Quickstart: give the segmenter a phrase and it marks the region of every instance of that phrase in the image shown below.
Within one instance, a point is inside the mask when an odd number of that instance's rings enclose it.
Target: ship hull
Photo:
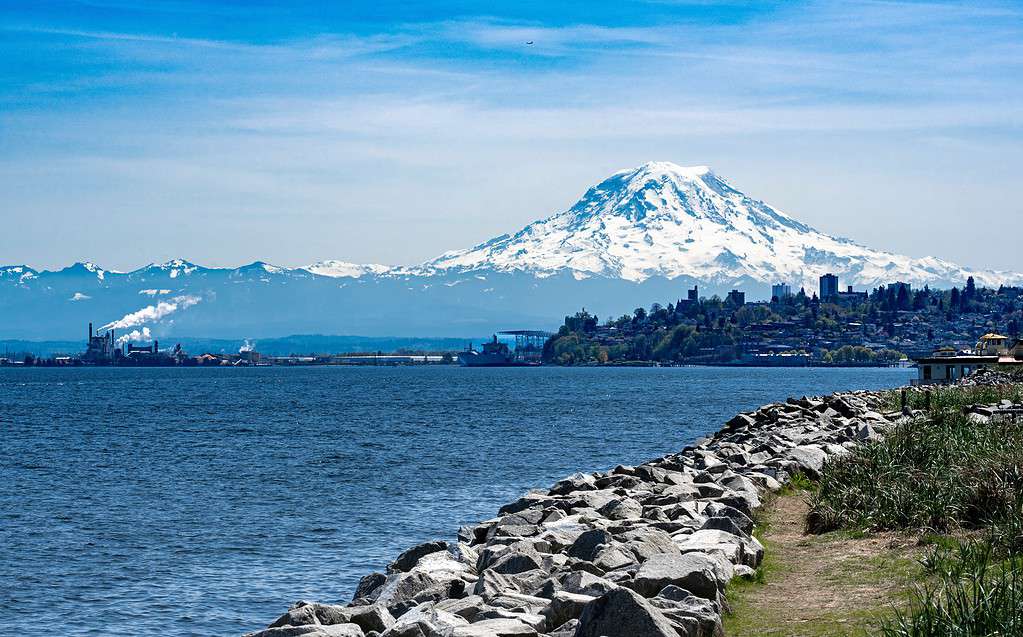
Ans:
[[[512,357],[496,354],[491,354],[475,352],[460,352],[457,358],[460,365],[467,367],[508,367],[531,366],[536,365],[527,362],[517,361]]]

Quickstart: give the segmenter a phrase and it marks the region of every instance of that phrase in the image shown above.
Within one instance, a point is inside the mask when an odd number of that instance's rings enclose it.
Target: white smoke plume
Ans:
[[[199,303],[202,299],[197,296],[178,296],[166,301],[161,301],[155,305],[147,306],[137,311],[128,314],[116,321],[102,326],[99,330],[118,329],[125,329],[139,326],[147,322],[157,321],[181,309],[185,309]]]
[[[130,342],[148,342],[152,341],[152,335],[150,330],[148,327],[144,327],[140,330],[134,330],[117,338],[116,343],[122,346]]]
[[[255,347],[255,342],[250,341],[249,339],[245,339],[244,343],[239,349],[239,353],[242,353],[254,351]]]

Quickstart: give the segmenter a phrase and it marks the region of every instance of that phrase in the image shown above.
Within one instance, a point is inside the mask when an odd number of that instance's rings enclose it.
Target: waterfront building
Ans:
[[[983,367],[998,367],[1023,365],[1023,340],[1017,340],[1010,346],[1008,337],[992,333],[981,336],[973,352],[961,352],[951,347],[945,347],[935,350],[931,355],[914,359],[918,369],[918,378],[913,380],[911,384],[941,384],[954,382]]]
[[[819,298],[823,301],[837,298],[838,294],[838,277],[830,272],[820,277],[819,282]]]
[[[988,333],[980,337],[975,347],[975,353],[980,356],[999,356],[1008,354],[1008,337],[993,333]]]

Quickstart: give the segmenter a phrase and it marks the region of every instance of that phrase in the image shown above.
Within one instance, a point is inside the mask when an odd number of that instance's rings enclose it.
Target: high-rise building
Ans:
[[[727,302],[731,303],[734,307],[742,307],[745,303],[745,293],[741,291],[737,290],[733,290],[728,293],[727,298]]]
[[[779,283],[772,285],[771,291],[772,297],[780,300],[792,295],[790,286],[785,283]]]
[[[831,299],[837,297],[838,293],[838,277],[830,272],[820,277],[819,298],[822,300]]]

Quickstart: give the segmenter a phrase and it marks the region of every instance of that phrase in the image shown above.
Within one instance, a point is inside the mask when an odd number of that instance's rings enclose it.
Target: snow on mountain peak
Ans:
[[[388,266],[377,264],[358,264],[337,260],[324,260],[302,268],[302,269],[313,274],[335,278],[359,278],[367,274],[382,274],[387,272],[392,269]]]
[[[484,270],[523,271],[543,278],[565,270],[576,276],[601,276],[638,282],[656,276],[672,279],[679,277],[724,284],[745,278],[766,284],[780,281],[813,289],[819,276],[832,271],[846,282],[861,286],[896,280],[919,283],[965,279],[966,270],[934,258],[918,259],[877,251],[822,233],[767,204],[744,194],[705,166],[684,167],[670,162],[648,162],[638,167],[617,172],[589,189],[572,208],[532,223],[513,235],[503,235],[469,249],[449,252],[423,265],[420,272]],[[978,282],[997,285],[1005,277],[995,273],[978,273]]]

